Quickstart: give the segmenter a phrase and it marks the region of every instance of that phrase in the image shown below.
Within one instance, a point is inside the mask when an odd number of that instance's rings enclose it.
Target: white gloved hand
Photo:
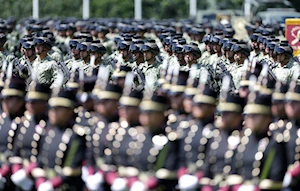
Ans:
[[[1,173],[0,175],[0,190],[3,190],[5,186],[6,180],[4,177],[2,177]]]
[[[130,190],[131,191],[146,191],[146,187],[145,184],[140,181],[136,181],[136,183],[135,181]]]
[[[39,185],[41,186],[39,186],[37,191],[54,191],[54,189],[52,183],[48,181],[45,182],[41,184]]]
[[[198,185],[198,178],[195,176],[186,174],[181,177],[180,178],[178,182],[178,189],[183,190],[190,190],[188,191],[196,190],[196,189]]]
[[[238,190],[239,191],[255,191],[256,189],[257,188],[253,185],[241,185]]]
[[[13,183],[17,186],[20,186],[25,179],[27,178],[25,169],[21,169],[19,170],[12,175],[11,174],[11,179]]]
[[[289,187],[291,183],[293,178],[292,177],[291,173],[287,172],[284,177],[282,187],[285,188]]]
[[[86,166],[83,166],[82,169],[82,173],[81,177],[84,182],[86,182],[87,177],[89,176],[88,169]]]
[[[128,190],[127,185],[127,180],[124,178],[116,178],[111,187],[111,190],[114,191],[126,191]]]
[[[101,185],[103,182],[103,175],[98,172],[98,173],[86,177],[86,186],[89,190],[93,191],[94,190],[99,190],[101,186]]]

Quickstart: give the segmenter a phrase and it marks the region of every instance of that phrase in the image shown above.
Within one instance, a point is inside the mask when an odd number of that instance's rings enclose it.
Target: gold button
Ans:
[[[256,153],[255,156],[255,160],[259,161],[260,160],[263,158],[263,153],[260,151]]]
[[[260,169],[259,168],[255,168],[254,170],[253,168],[252,175],[252,176],[256,177],[257,176],[260,174]]]

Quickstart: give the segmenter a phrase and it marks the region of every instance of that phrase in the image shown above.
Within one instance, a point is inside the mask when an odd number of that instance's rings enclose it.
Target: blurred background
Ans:
[[[227,15],[225,14],[244,15],[245,3],[248,4],[248,9],[252,11],[249,13],[251,17],[258,15],[265,17],[272,17],[272,11],[283,11],[282,16],[286,10],[286,17],[298,17],[287,13],[292,11],[295,12],[300,11],[300,0],[230,0],[196,0],[197,10],[196,20],[200,20],[204,18],[210,19],[216,17],[220,14]],[[190,0],[142,0],[142,18],[147,19],[173,19],[190,18],[189,9]],[[90,8],[89,17],[116,18],[134,18],[134,0],[89,0]],[[83,0],[39,0],[39,18],[49,17],[54,18],[73,17],[78,18],[82,18]],[[13,17],[19,20],[23,18],[27,18],[32,16],[33,0],[0,0],[0,18],[6,18]],[[265,14],[266,10],[271,14]]]

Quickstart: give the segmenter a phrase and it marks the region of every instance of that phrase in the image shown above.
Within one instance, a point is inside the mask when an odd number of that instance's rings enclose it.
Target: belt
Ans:
[[[115,165],[113,165],[105,164],[105,160],[104,159],[99,157],[99,158],[96,159],[96,163],[99,168],[103,171],[106,172],[110,171],[114,171],[118,170]]]
[[[122,177],[128,177],[139,176],[139,170],[137,168],[133,167],[128,167],[120,166],[118,169],[118,174]]]
[[[260,184],[259,182],[259,187],[260,189],[269,190],[278,190],[282,188],[282,182],[280,181],[275,181],[268,179],[263,179],[265,180],[261,180]]]
[[[155,175],[158,179],[167,180],[176,180],[177,178],[177,171],[172,171],[162,168],[158,170],[157,170],[155,174]]]
[[[1,153],[0,154],[0,162],[5,163],[7,162],[7,158],[5,154]]]
[[[35,178],[44,177],[48,177],[46,178],[51,179],[58,175],[69,176],[80,176],[81,174],[81,168],[77,168],[66,167],[58,169],[60,168],[53,169],[55,168],[48,168],[44,170],[45,169],[40,168],[36,168],[32,170],[32,176]]]
[[[243,182],[243,177],[242,177],[238,175],[229,175],[226,180],[226,181],[229,186],[233,185],[242,184]]]

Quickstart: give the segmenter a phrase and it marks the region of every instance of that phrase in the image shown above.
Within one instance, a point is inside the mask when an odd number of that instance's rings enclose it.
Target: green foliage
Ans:
[[[189,0],[142,0],[142,7],[143,9],[142,14],[143,18],[152,19],[167,19],[172,18],[176,19],[189,17]],[[90,0],[90,17],[100,17],[107,18],[111,17],[130,18],[134,18],[134,0]],[[40,9],[39,12],[40,17],[73,17],[82,18],[82,0],[39,0]],[[30,17],[32,13],[32,0],[0,0],[1,5],[0,8],[0,17],[3,18],[14,17],[20,19]],[[240,8],[243,0],[216,0],[217,5],[229,7],[231,9],[236,8]],[[197,0],[197,9],[206,9],[208,6],[208,0]]]

